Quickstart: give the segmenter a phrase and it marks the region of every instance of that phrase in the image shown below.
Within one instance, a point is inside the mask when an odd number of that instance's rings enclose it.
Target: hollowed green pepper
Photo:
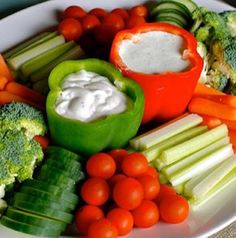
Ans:
[[[46,106],[49,128],[52,140],[56,144],[87,156],[106,149],[119,148],[125,146],[128,142],[137,132],[141,122],[144,108],[144,97],[143,92],[139,85],[133,80],[123,77],[119,70],[109,63],[98,59],[83,59],[85,60],[70,61],[66,61],[56,66],[51,73],[49,77],[49,85],[50,91],[47,98]],[[113,84],[129,98],[131,102],[127,107],[125,112],[118,114],[114,114],[89,122],[83,122],[76,119],[72,119],[66,118],[58,114],[55,110],[57,100],[61,92],[61,86],[66,76],[73,73],[78,72],[83,69],[87,71],[94,72],[108,78]]]

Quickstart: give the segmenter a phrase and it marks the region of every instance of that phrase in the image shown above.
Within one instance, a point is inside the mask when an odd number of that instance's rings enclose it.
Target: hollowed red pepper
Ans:
[[[192,34],[181,28],[165,23],[147,23],[132,29],[121,31],[115,36],[112,46],[110,56],[110,61],[121,70],[124,75],[138,82],[144,91],[145,99],[145,110],[142,122],[143,124],[153,120],[168,120],[182,114],[185,110],[190,100],[203,67],[203,60],[197,52],[197,42]],[[190,64],[187,70],[179,72],[165,72],[158,74],[147,74],[145,73],[132,71],[122,60],[119,54],[119,48],[122,41],[129,39],[135,39],[135,35],[151,31],[162,31],[181,36],[183,40],[185,51],[184,57],[188,60]]]

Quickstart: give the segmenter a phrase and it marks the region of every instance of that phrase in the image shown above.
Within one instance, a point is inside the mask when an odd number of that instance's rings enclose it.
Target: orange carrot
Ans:
[[[222,124],[222,121],[218,118],[212,116],[204,115],[200,115],[203,119],[202,125],[203,123],[203,125],[207,125],[209,129],[216,127]]]
[[[2,75],[0,75],[0,91],[4,90],[9,80],[4,76]]]
[[[6,87],[6,91],[8,91],[8,92],[19,96],[29,101],[31,101],[37,104],[38,104],[43,107],[44,105],[45,107],[45,100],[46,100],[45,96],[42,95],[37,92],[36,91],[29,88],[21,84],[14,82],[9,82]]]
[[[205,115],[216,117],[221,119],[230,120],[236,120],[236,108],[234,108],[230,106],[210,100],[203,98],[198,97],[194,97],[190,102],[188,108],[190,112]]]
[[[13,78],[9,68],[8,67],[3,56],[0,54],[0,74],[4,76],[10,80],[8,81],[13,81]]]
[[[220,91],[213,88],[207,86],[202,83],[197,83],[197,86],[195,87],[194,96],[198,96],[211,95],[225,95],[224,93]]]
[[[40,106],[41,105],[36,104],[33,102],[27,100],[17,95],[10,93],[6,91],[0,91],[0,105],[1,105],[12,102],[22,102],[29,105],[37,108],[41,110],[45,110],[45,108]]]
[[[34,140],[38,142],[41,146],[43,150],[46,150],[49,144],[49,138],[46,136],[42,136],[38,135],[34,137]]]
[[[231,142],[233,146],[233,148],[236,148],[236,130],[229,130],[230,143]]]

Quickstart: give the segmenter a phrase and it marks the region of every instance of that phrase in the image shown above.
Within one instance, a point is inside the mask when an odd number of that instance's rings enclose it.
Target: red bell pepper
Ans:
[[[145,99],[145,110],[142,122],[143,124],[154,120],[160,120],[165,121],[175,117],[183,113],[185,110],[191,98],[203,67],[203,60],[197,52],[197,42],[192,34],[181,28],[165,23],[146,23],[131,29],[120,31],[115,37],[112,46],[110,56],[110,61],[121,70],[124,75],[138,82],[144,91]],[[133,36],[150,31],[162,31],[181,36],[183,39],[185,51],[184,57],[190,62],[190,65],[186,71],[176,72],[165,72],[158,74],[149,74],[132,71],[122,60],[119,54],[119,47],[122,41],[129,39],[131,40],[136,38]]]

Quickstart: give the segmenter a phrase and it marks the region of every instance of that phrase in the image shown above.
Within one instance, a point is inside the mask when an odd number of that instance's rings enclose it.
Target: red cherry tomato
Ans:
[[[89,14],[90,14],[95,16],[99,18],[100,20],[104,18],[108,13],[108,12],[101,8],[95,8],[91,10],[90,9]]]
[[[74,6],[70,6],[64,10],[63,15],[64,20],[66,18],[73,18],[78,19],[78,20],[82,18],[87,14],[85,10],[79,6],[73,5]]]
[[[135,15],[140,16],[146,18],[148,15],[148,10],[146,6],[142,5],[137,5],[139,6],[135,6],[130,9],[130,13],[131,15]]]
[[[126,28],[130,29],[131,28],[138,26],[146,22],[144,18],[145,17],[134,15],[132,15],[127,19],[126,24]]]
[[[101,24],[100,20],[95,16],[90,14],[86,15],[83,19],[82,17],[81,22],[84,32],[90,32],[97,26]]]
[[[125,235],[129,233],[132,230],[133,226],[134,223],[132,214],[127,210],[126,209],[118,208],[114,208],[108,212],[107,217],[116,227],[118,232],[118,235]]]
[[[99,220],[92,223],[89,228],[88,231],[88,238],[116,238],[118,237],[118,233],[117,229],[110,220],[104,218],[104,219]]]
[[[73,40],[77,40],[81,37],[82,33],[82,27],[79,21],[76,20],[72,18],[67,18],[63,20],[59,23],[58,29],[59,33],[63,35],[67,41]]]
[[[139,182],[143,185],[144,191],[144,199],[148,200],[152,200],[157,197],[158,193],[159,193],[160,187],[159,181],[155,178],[154,178],[149,175],[144,175],[137,178]]]
[[[157,206],[154,202],[146,200],[142,200],[144,201],[135,209],[131,212],[133,216],[134,220],[134,225],[137,227],[141,228],[145,228],[150,227],[156,224],[159,220],[159,211]]]
[[[123,18],[119,15],[114,13],[110,13],[108,14],[103,18],[103,22],[101,23],[113,25],[117,30],[122,30],[125,26],[125,24]]]
[[[160,189],[158,194],[155,200],[155,201],[158,205],[162,199],[163,198],[168,195],[175,195],[176,193],[176,191],[171,186],[164,184],[160,184]]]
[[[110,195],[113,196],[113,190],[117,182],[121,181],[123,179],[128,177],[123,174],[116,174],[111,178],[110,178],[109,182],[110,190],[110,192],[111,190]]]
[[[86,205],[80,208],[77,211],[75,215],[75,219],[76,225],[78,230],[81,235],[87,235],[88,233],[88,229],[89,227],[93,222],[101,219],[105,217],[104,216],[103,210],[96,206]]]
[[[89,204],[91,205],[98,206],[102,205],[106,203],[109,197],[109,187],[107,183],[104,179],[98,178],[91,178],[86,181],[83,184],[81,188],[81,195],[84,201]]]
[[[108,152],[108,154],[112,156],[116,163],[117,172],[118,171],[122,170],[121,169],[121,164],[123,159],[127,154],[128,156],[128,154],[127,150],[123,149],[114,149]]]
[[[120,208],[124,208],[125,209],[130,210],[134,209],[140,205],[144,197],[144,191],[142,186],[140,182],[133,178],[124,178],[115,184],[113,191],[113,198],[116,203]]]
[[[140,176],[146,172],[148,168],[148,162],[145,156],[141,153],[137,152],[132,152],[134,153],[129,154],[123,159],[121,167],[122,167],[122,171],[128,176],[132,177],[136,177]]]
[[[150,175],[150,176],[159,180],[159,175],[156,169],[153,167],[149,165],[147,171],[143,174],[141,175]]]
[[[189,214],[189,205],[187,200],[181,196],[179,195],[166,195],[160,202],[159,208],[160,210],[160,215],[163,221],[168,222],[166,223],[171,223],[175,224],[183,222],[188,216]]]
[[[97,153],[89,158],[86,165],[86,169],[89,176],[93,177],[97,177],[101,178],[108,179],[113,176],[116,170],[116,165],[114,159],[109,155],[105,153]]]
[[[112,10],[111,13],[114,13],[119,15],[125,20],[129,18],[129,16],[128,11],[122,8],[116,8]]]

